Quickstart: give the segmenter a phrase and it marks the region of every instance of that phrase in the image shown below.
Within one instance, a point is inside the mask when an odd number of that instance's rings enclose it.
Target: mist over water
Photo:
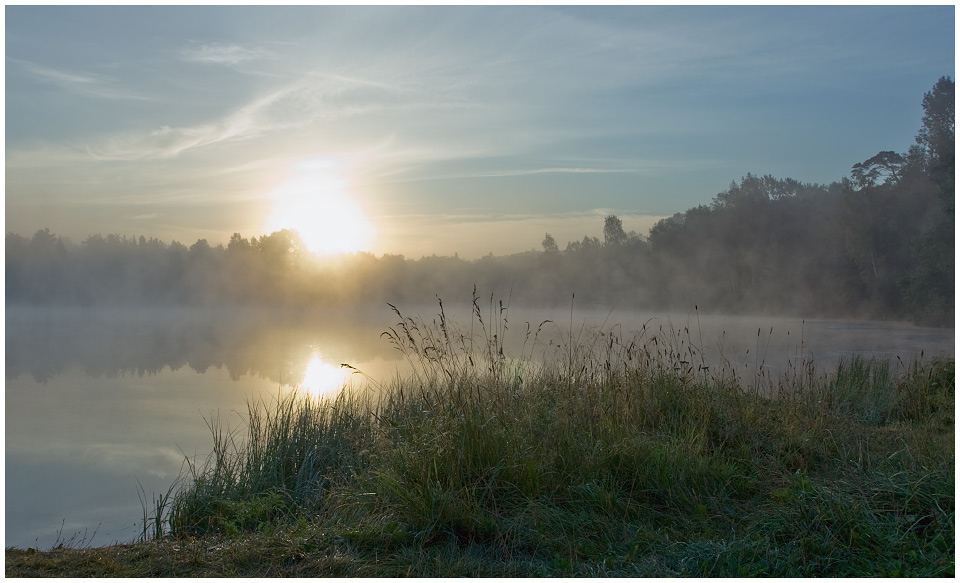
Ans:
[[[374,315],[364,312],[290,311],[271,309],[147,308],[107,308],[50,307],[46,308],[7,308],[6,376],[8,380],[26,374],[42,384],[62,371],[77,369],[88,375],[110,378],[128,375],[141,377],[171,370],[187,369],[201,374],[212,368],[222,368],[232,380],[249,375],[279,383],[292,383],[302,371],[297,367],[318,351],[334,359],[350,359],[364,362],[392,357],[389,347],[378,342]]]
[[[272,399],[304,382],[319,365],[335,370],[344,362],[385,384],[407,368],[402,354],[380,334],[401,320],[386,304],[378,309],[332,312],[319,310],[153,309],[8,308],[6,314],[6,545],[46,548],[77,533],[93,536],[95,546],[137,538],[142,512],[137,489],[142,486],[147,495],[164,493],[178,476],[185,455],[202,461],[213,445],[205,421],[219,415],[230,427],[242,429],[248,400]],[[599,309],[552,309],[508,308],[495,301],[480,305],[482,325],[468,303],[445,303],[442,310],[451,328],[482,341],[484,330],[501,332],[508,356],[531,355],[535,359],[562,359],[568,343],[601,343],[611,337],[648,340],[656,336],[682,350],[689,346],[712,367],[728,366],[746,379],[761,370],[772,377],[804,361],[829,370],[842,355],[864,354],[908,361],[920,355],[954,354],[954,331],[900,323],[707,315],[696,309],[678,314]],[[430,322],[439,319],[439,304],[399,307],[403,316]],[[364,380],[353,374],[350,382],[362,387]]]
[[[7,308],[6,313],[6,379],[11,380],[26,375],[41,385],[63,373],[79,371],[88,376],[110,378],[151,375],[184,369],[202,374],[213,368],[222,369],[233,381],[247,375],[277,383],[296,384],[313,355],[322,354],[326,361],[351,364],[400,361],[402,355],[381,335],[400,319],[386,304],[379,309],[342,311],[265,309],[141,308],[79,308],[75,307]],[[516,353],[550,356],[551,347],[586,340],[592,333],[615,334],[622,338],[659,336],[691,346],[714,366],[729,362],[764,362],[770,367],[806,360],[830,369],[840,357],[858,354],[907,359],[943,351],[953,353],[954,333],[952,329],[918,327],[907,323],[845,320],[809,320],[792,317],[707,315],[697,310],[673,313],[591,308],[514,308],[494,301],[476,317],[470,304],[423,305],[401,308],[403,316],[430,321],[439,320],[441,308],[448,320],[464,334],[482,335],[485,327],[501,326],[506,347]]]

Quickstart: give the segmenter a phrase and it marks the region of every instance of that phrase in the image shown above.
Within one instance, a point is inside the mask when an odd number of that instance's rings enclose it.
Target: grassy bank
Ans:
[[[567,341],[543,346],[536,328],[523,331],[523,348],[512,358],[503,350],[508,324],[502,307],[484,316],[476,304],[470,329],[460,329],[441,313],[433,322],[402,317],[385,335],[413,365],[410,376],[370,390],[351,390],[321,401],[294,397],[250,404],[248,425],[236,431],[210,419],[216,449],[206,463],[191,465],[181,484],[146,508],[144,542],[94,549],[6,550],[6,575],[191,576],[395,576],[949,576],[955,571],[954,449],[954,360],[932,359],[907,363],[851,358],[827,375],[800,363],[776,379],[762,374],[742,379],[733,367],[702,362],[695,342],[664,331],[644,330],[630,338],[611,331],[568,335]]]

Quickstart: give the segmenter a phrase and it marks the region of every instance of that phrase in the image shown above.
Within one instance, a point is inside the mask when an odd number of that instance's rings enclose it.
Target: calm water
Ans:
[[[45,548],[75,535],[96,546],[135,539],[140,534],[142,513],[138,491],[141,486],[148,496],[165,492],[179,474],[185,455],[203,460],[213,444],[204,420],[218,415],[232,427],[241,427],[247,401],[297,390],[322,393],[344,381],[338,364],[347,362],[375,378],[389,379],[404,367],[400,354],[380,334],[399,320],[387,307],[360,313],[341,314],[270,311],[15,309],[6,309],[6,546]],[[689,314],[653,314],[557,310],[552,312],[514,309],[508,313],[507,347],[521,350],[528,321],[534,330],[546,318],[556,322],[544,326],[539,345],[549,355],[551,339],[585,336],[599,327],[627,336],[646,325],[648,331],[700,346],[711,365],[722,361],[750,372],[760,366],[774,373],[802,360],[813,360],[818,367],[829,368],[843,355],[864,354],[909,360],[921,354],[954,353],[954,330],[919,328],[901,323],[717,317]],[[446,312],[470,332],[469,307]],[[438,309],[429,307],[408,313],[432,320]]]

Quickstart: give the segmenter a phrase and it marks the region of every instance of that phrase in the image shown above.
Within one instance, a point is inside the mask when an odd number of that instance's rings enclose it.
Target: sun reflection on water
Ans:
[[[339,366],[324,361],[319,354],[314,354],[307,365],[301,382],[299,386],[300,390],[306,391],[310,396],[316,398],[337,392],[345,386],[349,379],[349,371]]]

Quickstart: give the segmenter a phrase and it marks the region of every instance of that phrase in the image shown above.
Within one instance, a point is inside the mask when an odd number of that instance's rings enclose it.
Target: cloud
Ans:
[[[513,177],[554,174],[625,174],[642,173],[645,169],[638,167],[604,168],[600,167],[546,167],[511,169],[497,169],[457,172],[441,172],[431,171],[425,164],[441,161],[473,160],[482,159],[487,150],[459,151],[448,149],[427,157],[416,158],[411,156],[401,160],[387,155],[380,163],[393,163],[393,167],[383,165],[379,168],[369,168],[365,170],[367,184],[395,184],[466,179]]]
[[[371,114],[389,108],[402,109],[404,105],[390,104],[386,95],[371,95],[369,91],[394,93],[400,89],[381,83],[336,75],[305,73],[292,81],[270,88],[263,94],[214,119],[190,126],[163,125],[150,129],[112,135],[81,147],[89,157],[99,161],[168,159],[177,157],[188,151],[209,146],[229,140],[233,141],[258,137],[288,129],[296,133],[317,123],[332,123],[346,118]],[[332,142],[331,137],[313,133],[309,138],[312,143]],[[296,138],[292,136],[285,141],[287,145],[296,143]]]
[[[212,144],[224,139],[225,130],[214,125],[189,128],[174,128],[164,126],[144,134],[132,134],[111,137],[98,144],[85,145],[85,150],[90,158],[100,161],[159,159],[175,157],[186,150]]]
[[[7,60],[21,64],[22,68],[36,76],[61,83],[70,84],[87,84],[99,82],[93,77],[68,73],[19,59],[11,58]]]
[[[332,73],[315,72],[310,74],[317,77],[340,81],[350,85],[361,85],[373,87],[399,93],[407,90],[400,85],[388,83],[371,79],[363,78],[354,75],[348,76],[340,74]]]
[[[511,153],[503,149],[497,150],[496,145],[483,146],[482,142],[478,142],[465,149],[443,147],[406,149],[396,148],[392,151],[378,152],[379,168],[365,168],[367,184],[397,184],[421,182],[563,174],[582,175],[595,174],[646,175],[668,171],[691,169],[690,159],[658,158],[633,159],[606,157],[569,155],[548,160],[539,160],[541,165],[524,167],[506,167],[514,163],[510,160],[503,161],[503,153],[520,159],[530,153],[518,148]],[[443,169],[446,163],[465,163],[476,169],[453,171]],[[718,165],[718,161],[701,158],[695,165],[699,168]]]
[[[175,477],[183,462],[183,454],[174,448],[159,446],[145,446],[141,444],[117,443],[106,443],[100,442],[87,445],[72,445],[66,447],[68,454],[76,457],[93,466],[98,466],[106,471],[119,473],[128,472],[130,468],[147,466],[146,472],[150,475],[163,479]]]
[[[261,48],[252,49],[243,47],[237,44],[206,43],[196,47],[185,48],[181,52],[182,57],[185,61],[224,65],[235,65],[246,62],[274,56],[272,52]]]
[[[167,125],[151,130],[112,136],[97,144],[88,144],[83,148],[90,157],[100,161],[166,159],[176,157],[189,150],[205,147],[227,140],[245,139],[290,125],[290,120],[276,120],[265,114],[272,106],[289,95],[295,88],[288,87],[275,91],[238,108],[217,120],[193,126],[173,127]]]
[[[575,167],[550,167],[546,168],[540,168],[509,170],[497,170],[485,172],[481,172],[471,175],[473,177],[499,177],[557,173],[630,173],[637,172],[637,169],[619,168],[597,168]]]
[[[80,93],[99,98],[121,100],[153,100],[153,98],[131,92],[119,86],[118,80],[111,77],[97,74],[69,72],[20,59],[8,57],[7,61],[17,64],[25,71],[35,77],[55,84],[66,90]]]

